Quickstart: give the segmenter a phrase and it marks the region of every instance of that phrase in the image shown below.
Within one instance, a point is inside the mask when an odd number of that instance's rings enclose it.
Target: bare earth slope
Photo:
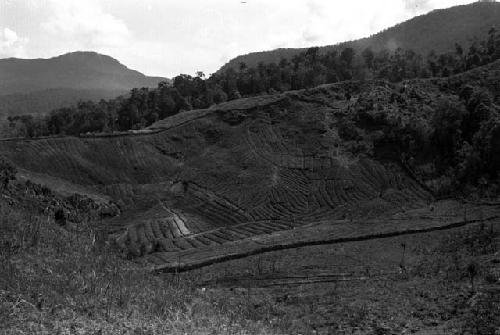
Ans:
[[[48,185],[56,177],[60,189],[62,180],[66,180],[68,188],[77,183],[91,193],[109,196],[122,207],[123,215],[105,222],[121,247],[132,256],[143,256],[143,260],[157,268],[169,268],[180,265],[179,257],[187,256],[182,266],[188,268],[194,264],[205,264],[216,255],[215,262],[228,259],[228,254],[266,252],[262,244],[275,245],[327,241],[351,237],[410,232],[416,229],[435,229],[461,221],[457,204],[436,203],[435,208],[452,208],[455,216],[443,221],[430,205],[435,199],[425,184],[415,179],[397,160],[383,159],[367,150],[359,150],[358,146],[370,146],[370,142],[346,139],[338,135],[342,120],[356,105],[361,96],[374,96],[385,109],[404,115],[409,112],[393,95],[398,94],[405,105],[417,111],[433,106],[436,96],[455,96],[452,87],[464,79],[495,91],[500,63],[494,63],[458,77],[407,82],[402,87],[380,82],[349,82],[319,87],[314,89],[236,100],[207,109],[186,112],[161,121],[143,132],[90,137],[66,137],[29,140],[16,139],[0,141],[0,151],[23,171],[23,177],[29,178],[30,170],[40,183],[46,174]],[[471,207],[471,220],[479,219],[479,209]],[[365,138],[377,135],[377,131],[367,131]],[[488,217],[495,218],[496,212],[488,210]]]

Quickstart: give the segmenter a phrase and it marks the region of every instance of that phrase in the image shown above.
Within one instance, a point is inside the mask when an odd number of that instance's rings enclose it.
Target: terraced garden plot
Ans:
[[[165,253],[167,258],[180,253],[208,250],[222,254],[228,245],[235,248],[247,244],[242,250],[253,250],[270,236],[277,237],[266,242],[278,245],[293,245],[296,237],[293,233],[299,230],[316,237],[312,224],[325,221],[332,231],[361,221],[372,222],[427,206],[434,198],[396,162],[377,161],[374,156],[354,154],[348,150],[347,143],[338,136],[337,126],[340,119],[349,112],[356,99],[345,100],[344,87],[367,93],[382,84],[373,82],[328,85],[314,89],[232,101],[209,109],[183,113],[161,121],[145,132],[124,134],[0,141],[0,150],[29,177],[29,173],[49,180],[66,180],[68,185],[78,185],[98,196],[118,202],[123,210],[122,216],[104,222],[122,249],[134,257]],[[385,83],[377,94],[383,99],[389,99],[391,89]],[[377,223],[371,229],[388,231],[390,227]]]
[[[264,196],[255,203],[242,203],[236,204],[206,187],[192,182],[184,182],[173,186],[181,196],[170,208],[162,205],[168,218],[162,220],[146,220],[140,224],[132,224],[119,240],[119,246],[137,256],[159,251],[170,252],[195,248],[206,245],[221,244],[250,237],[268,234],[324,219],[352,219],[366,215],[369,202],[376,198],[379,212],[383,213],[390,207],[406,205],[419,207],[429,195],[409,179],[403,185],[402,178],[380,165],[375,165],[365,162],[358,162],[349,168],[338,165],[337,169],[306,171],[293,169],[275,170],[276,184],[265,191],[259,190]],[[168,217],[174,208],[178,208],[184,213],[190,215],[190,220],[180,220],[198,235],[204,238],[200,241],[184,231],[182,234],[175,232],[176,226],[172,218]],[[161,224],[159,229],[153,229],[159,222],[163,222],[174,232],[154,235],[149,231],[161,231]],[[230,229],[234,230],[230,235],[226,234]],[[202,226],[196,223],[205,222]]]
[[[433,198],[395,165],[383,165],[367,158],[331,157],[327,158],[306,157],[305,162],[290,154],[290,140],[272,125],[261,128],[269,135],[253,136],[260,140],[259,145],[249,145],[240,134],[247,126],[246,121],[228,128],[225,124],[216,124],[222,138],[201,151],[207,144],[202,134],[213,131],[211,125],[219,116],[208,123],[206,113],[203,120],[192,118],[178,126],[147,135],[86,138],[50,139],[0,143],[8,146],[12,159],[33,169],[45,170],[48,175],[62,173],[66,178],[101,191],[145,213],[136,217],[132,211],[109,223],[112,231],[126,229],[117,240],[118,244],[131,255],[139,256],[157,252],[174,252],[209,247],[287,230],[321,220],[355,219],[361,217],[375,217],[397,208],[419,206]],[[290,157],[276,162],[272,159],[262,159],[270,153],[282,152]],[[30,150],[30,161],[18,152],[25,149]],[[152,217],[148,217],[149,210],[156,208],[159,204]],[[238,157],[247,157],[242,163]],[[297,160],[302,163],[289,163]]]
[[[122,249],[127,251],[134,256],[138,256],[152,253],[165,252],[169,253],[202,248],[213,246],[218,246],[233,242],[255,237],[261,235],[269,234],[284,230],[290,230],[305,224],[299,221],[289,222],[280,220],[270,221],[245,222],[227,227],[221,227],[197,233],[192,233],[187,230],[183,231],[179,226],[181,222],[172,217],[162,220],[152,220],[129,226],[127,230],[115,239]]]
[[[198,278],[200,288],[209,294],[227,290],[243,296],[251,302],[270,298],[283,312],[277,318],[289,318],[294,326],[292,332],[327,334],[336,333],[345,328],[345,324],[364,329],[367,334],[374,324],[383,325],[393,333],[448,334],[455,333],[451,329],[464,319],[463,311],[455,308],[464,304],[475,303],[478,297],[490,294],[498,298],[500,294],[500,280],[495,283],[478,279],[476,285],[477,294],[471,294],[469,279],[448,277],[447,271],[453,271],[454,251],[439,260],[435,250],[444,241],[456,241],[456,233],[468,239],[481,231],[482,224],[478,222],[450,229],[357,241],[312,245],[252,255],[206,266],[178,274],[179,278]],[[433,211],[428,208],[413,209],[401,213],[400,217],[416,221],[421,216],[439,221],[452,221],[453,212],[457,213],[457,202],[446,201],[435,205]],[[499,254],[494,252],[488,255],[473,257],[474,261],[485,271],[496,272],[499,267]],[[478,217],[491,215],[498,210],[498,205],[496,211],[488,212],[486,208],[468,208],[467,215]],[[500,220],[493,220],[485,223],[486,233],[492,228],[496,232],[500,231]],[[466,258],[459,262],[458,277],[471,260]],[[403,258],[408,274],[402,273],[401,266]],[[459,255],[465,245],[459,244]],[[500,247],[498,233],[495,244]],[[440,272],[440,277],[436,278],[435,270]],[[438,220],[442,216],[451,220]]]
[[[348,222],[344,221],[330,222],[326,221],[291,229],[281,229],[274,232],[264,230],[273,228],[273,223],[257,226],[253,224],[241,225],[246,230],[252,231],[256,235],[237,239],[227,230],[198,234],[213,241],[213,245],[196,248],[179,248],[183,250],[163,252],[155,252],[142,258],[142,263],[151,264],[153,270],[170,272],[183,271],[202,267],[226,261],[279,250],[296,248],[311,245],[332,244],[353,241],[360,241],[449,229],[459,227],[478,222],[490,222],[494,224],[500,223],[500,212],[498,208],[470,206],[466,220],[456,211],[460,204],[455,203],[455,215],[447,217],[435,216],[429,210],[428,215],[422,215],[408,219],[398,219],[397,216],[383,220],[360,221]],[[235,232],[241,232],[241,228],[236,228]]]

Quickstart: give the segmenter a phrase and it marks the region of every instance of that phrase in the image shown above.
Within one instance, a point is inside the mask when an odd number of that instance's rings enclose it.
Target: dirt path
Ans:
[[[262,235],[219,245],[193,249],[177,252],[158,252],[143,257],[140,261],[152,271],[159,272],[181,272],[200,268],[214,264],[244,258],[255,255],[281,250],[291,249],[310,246],[373,240],[374,239],[388,238],[406,235],[419,234],[462,227],[470,224],[482,222],[494,224],[500,223],[500,215],[496,213],[480,218],[465,220],[446,221],[429,219],[376,222],[356,222],[340,225],[333,225],[326,222],[316,226],[304,227]]]

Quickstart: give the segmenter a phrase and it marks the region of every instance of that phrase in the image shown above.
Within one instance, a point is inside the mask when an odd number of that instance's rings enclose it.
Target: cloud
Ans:
[[[131,33],[124,22],[110,14],[105,12],[101,6],[97,1],[90,0],[84,1],[62,0],[50,0],[50,4],[52,8],[52,14],[40,25],[43,31],[67,45],[84,49],[91,49],[98,50],[104,48],[120,47],[125,46],[131,37]]]
[[[49,57],[77,50],[90,50],[110,55],[130,67],[151,75],[174,76],[180,73],[194,74],[198,69],[211,74],[228,60],[241,54],[278,48],[306,47],[328,45],[368,36],[412,17],[432,10],[470,2],[474,0],[384,0],[382,4],[376,1],[314,0],[248,0],[243,4],[238,0],[140,0],[0,0],[0,57],[10,56]]]
[[[429,0],[403,0],[403,1],[405,5],[405,9],[413,14],[417,13],[423,10],[428,11],[432,6]]]
[[[313,43],[318,41],[319,40],[321,36],[320,33],[312,31],[313,30],[307,29],[309,30],[304,31],[302,35],[303,38],[305,42],[309,43]]]
[[[8,27],[3,27],[5,28],[0,28],[0,57],[23,57],[25,54],[25,47],[28,41],[28,38],[19,37],[17,33]]]
[[[16,32],[8,28],[4,28],[2,33],[2,37],[3,41],[6,46],[11,46],[18,41],[19,41],[19,37],[18,37]]]

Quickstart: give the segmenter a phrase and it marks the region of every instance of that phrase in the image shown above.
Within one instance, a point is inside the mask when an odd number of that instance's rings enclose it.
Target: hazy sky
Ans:
[[[468,0],[308,0],[111,0],[0,0],[0,57],[45,58],[76,50],[89,50],[110,55],[130,67],[146,74],[171,77],[180,73],[194,74],[199,69],[209,75],[230,59],[240,54],[283,47],[303,47],[333,44],[347,40],[364,37],[412,17],[435,9],[473,2]]]

